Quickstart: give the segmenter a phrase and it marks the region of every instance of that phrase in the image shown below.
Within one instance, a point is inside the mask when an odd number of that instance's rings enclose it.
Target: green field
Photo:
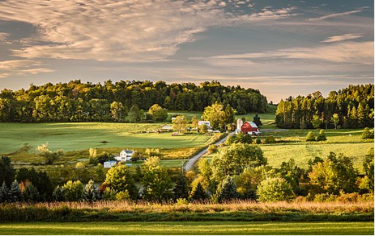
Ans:
[[[214,235],[238,235],[269,234],[283,235],[282,234],[318,235],[330,235],[334,234],[341,235],[374,235],[374,222],[320,222],[314,223],[298,222],[300,223],[292,222],[229,222],[225,221],[213,222],[200,221],[198,222],[104,222],[66,223],[42,223],[38,222],[26,223],[4,223],[0,224],[0,234],[29,234],[97,234],[129,234],[134,235],[139,234],[148,235],[152,234],[156,235],[169,234],[180,235],[178,234],[191,235],[205,235],[209,234]]]
[[[26,143],[34,147],[47,142],[52,150],[60,148],[66,151],[80,150],[92,148],[112,148],[116,147],[121,148],[173,148],[202,147],[209,143],[211,136],[200,134],[190,134],[179,136],[171,136],[171,133],[153,133],[164,124],[145,124],[123,123],[37,123],[33,124],[17,123],[0,123],[1,136],[0,137],[0,153],[10,153],[20,148]],[[151,133],[135,133],[141,131],[148,131]],[[104,141],[108,143],[101,143]]]

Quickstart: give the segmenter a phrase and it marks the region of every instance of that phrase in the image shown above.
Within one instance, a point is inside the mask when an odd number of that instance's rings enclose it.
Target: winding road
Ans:
[[[187,162],[184,167],[185,172],[186,171],[190,170],[198,159],[204,155],[208,151],[208,147],[207,147],[197,154],[190,158]],[[222,143],[225,142],[228,137],[234,134],[234,132],[233,132],[228,135],[215,143],[213,144],[217,145]]]

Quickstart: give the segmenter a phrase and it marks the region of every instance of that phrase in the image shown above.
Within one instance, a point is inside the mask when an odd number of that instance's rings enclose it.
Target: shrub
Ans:
[[[126,189],[125,191],[122,191],[117,193],[115,198],[117,199],[115,200],[126,200],[130,199],[129,193]]]
[[[266,136],[265,142],[266,144],[275,143],[276,143],[276,141],[274,137],[272,136],[268,136],[267,138]]]
[[[63,191],[64,199],[67,201],[77,201],[81,200],[83,191],[84,188],[82,183],[78,180],[79,181],[69,181],[62,187]]]
[[[307,135],[306,137],[306,141],[315,141],[315,137],[312,132],[311,130]]]
[[[348,193],[346,194],[342,193],[337,199],[337,201],[346,203],[351,202],[358,202],[359,198],[360,200],[360,195],[357,193]]]
[[[318,136],[316,137],[316,141],[325,141],[328,139],[326,137],[323,129],[321,129]]]
[[[261,144],[261,139],[259,138],[258,137],[255,141],[256,144]]]
[[[271,178],[265,180],[261,182],[257,189],[257,195],[259,196],[258,200],[262,202],[270,202],[285,201],[289,201],[293,199],[294,199],[295,195],[292,189],[292,187],[285,179],[281,178]]]
[[[217,152],[217,145],[213,144],[211,145],[209,145],[208,150],[208,154],[215,153]]]
[[[362,135],[362,139],[366,140],[369,139],[374,139],[374,131],[370,131],[370,130],[367,126],[363,131]]]
[[[314,197],[314,202],[332,202],[336,201],[336,200],[338,196],[336,195],[325,193],[321,193],[323,194],[316,194]]]
[[[81,162],[77,162],[75,166],[76,169],[81,169],[85,168],[85,165]]]
[[[178,198],[176,201],[176,205],[186,205],[190,202],[185,198]]]

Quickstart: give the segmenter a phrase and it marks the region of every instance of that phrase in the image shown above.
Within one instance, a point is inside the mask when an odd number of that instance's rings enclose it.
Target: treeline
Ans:
[[[345,128],[353,128],[374,127],[374,84],[368,84],[366,85],[351,85],[347,88],[337,91],[331,91],[326,99],[325,99],[319,91],[318,91],[305,97],[303,96],[299,96],[295,98],[291,97],[280,101],[277,108],[276,115],[276,123],[278,127],[283,128],[305,129],[308,128],[336,128],[340,127]]]
[[[267,108],[267,99],[258,90],[241,88],[240,86],[223,86],[218,81],[204,82],[199,85],[193,83],[171,84],[161,81],[156,82],[146,81],[122,81],[114,83],[109,80],[102,84],[82,83],[79,79],[68,83],[48,84],[40,86],[31,85],[29,89],[14,91],[5,89],[0,92],[0,122],[39,122],[62,121],[132,121],[126,118],[129,112],[129,117],[134,117],[136,112],[147,115],[141,111],[148,110],[152,105],[157,104],[169,110],[194,111],[203,111],[206,106],[219,102],[225,106],[229,105],[236,110],[238,115],[253,112],[265,112]]]

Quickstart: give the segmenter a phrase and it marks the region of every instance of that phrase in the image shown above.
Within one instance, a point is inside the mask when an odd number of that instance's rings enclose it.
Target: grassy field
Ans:
[[[44,143],[49,142],[49,149],[56,149],[61,148],[65,151],[79,150],[93,148],[111,148],[115,147],[122,148],[126,147],[137,148],[178,148],[204,146],[208,144],[210,137],[206,135],[194,134],[179,136],[171,136],[171,133],[135,133],[141,131],[149,131],[151,132],[160,128],[163,124],[143,124],[121,123],[40,123],[36,124],[14,123],[0,123],[1,136],[0,139],[0,153],[9,153],[13,152],[19,148],[25,143],[35,147]]]
[[[4,235],[11,234],[51,234],[55,235],[60,234],[91,234],[102,235],[106,234],[135,235],[139,234],[144,235],[161,235],[165,234],[180,235],[241,235],[272,234],[281,235],[285,234],[314,235],[374,235],[374,222],[323,222],[309,223],[261,222],[220,222],[204,221],[202,222],[100,222],[99,224],[94,222],[76,223],[57,223],[53,222],[43,223],[38,222],[26,223],[2,223],[0,226],[0,234]]]

